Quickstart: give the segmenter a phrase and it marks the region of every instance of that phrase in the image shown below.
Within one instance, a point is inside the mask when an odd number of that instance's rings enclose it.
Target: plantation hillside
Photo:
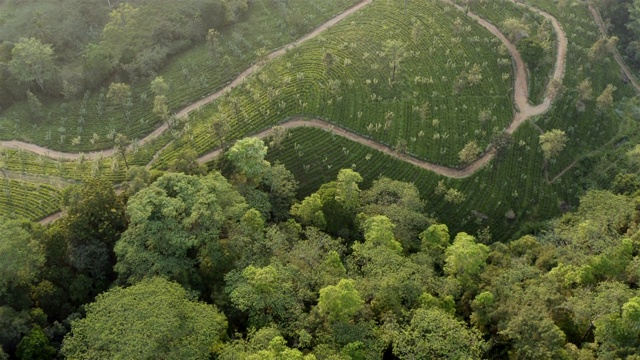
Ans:
[[[638,320],[640,155],[640,85],[635,77],[639,5],[636,0],[328,0],[106,0],[0,0],[0,359],[377,359],[634,359],[640,357]]]

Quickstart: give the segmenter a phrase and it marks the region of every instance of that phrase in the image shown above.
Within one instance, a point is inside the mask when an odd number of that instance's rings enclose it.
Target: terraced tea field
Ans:
[[[502,47],[500,40],[451,6],[438,1],[425,1],[408,4],[407,13],[424,15],[408,19],[400,2],[375,2],[320,36],[292,50],[282,58],[268,64],[257,74],[195,115],[189,135],[191,145],[199,154],[219,145],[211,134],[211,119],[224,119],[231,124],[229,137],[235,138],[273,125],[287,118],[297,116],[319,117],[394,147],[403,142],[406,151],[426,160],[452,166],[458,164],[458,152],[468,141],[475,140],[483,147],[487,146],[494,132],[506,128],[513,117],[512,93],[513,89],[512,66],[507,49],[501,58],[493,49]],[[159,164],[170,160],[180,149],[176,146],[165,153]],[[395,73],[389,49],[394,41],[399,48],[393,58],[397,60]],[[451,24],[457,19],[463,19],[459,31]],[[477,80],[470,73],[475,68],[479,72]],[[488,115],[481,119],[482,112]]]
[[[584,108],[576,107],[576,86],[589,77],[596,95],[611,83],[617,87],[616,97],[633,95],[632,89],[619,81],[619,69],[608,54],[599,60],[604,67],[585,62],[586,52],[598,36],[597,27],[582,4],[559,10],[552,1],[540,0],[531,2],[542,9],[508,3],[496,9],[494,2],[476,2],[468,13],[443,0],[363,2],[339,18],[294,45],[270,55],[260,54],[259,64],[251,67],[220,91],[186,108],[180,115],[190,112],[187,124],[168,132],[165,125],[129,147],[128,162],[163,169],[185,148],[191,148],[201,155],[200,161],[207,162],[219,155],[220,139],[227,143],[251,133],[266,137],[272,125],[281,124],[291,131],[282,148],[269,151],[269,161],[283,161],[301,183],[300,197],[314,191],[320,184],[333,179],[341,167],[353,167],[369,182],[382,175],[417,184],[433,216],[445,220],[453,229],[473,232],[488,225],[494,234],[506,234],[559,213],[561,203],[574,204],[582,189],[584,170],[577,162],[599,152],[633,129],[613,111],[595,112],[595,100],[585,101]],[[102,175],[117,183],[124,178],[121,156],[112,149],[80,155],[60,142],[60,153],[19,142],[3,142],[5,146],[22,150],[4,150],[2,168],[15,174],[29,173],[51,178],[82,179],[84,175]],[[524,18],[532,29],[547,32],[549,61],[533,73],[525,71],[525,65],[514,44],[503,35],[505,18]],[[567,150],[546,166],[537,141],[541,130],[565,129],[570,139]],[[469,166],[461,166],[457,153],[473,140],[485,151]],[[491,146],[495,135],[506,130],[513,137],[512,146],[499,152]],[[552,104],[548,86],[553,78],[567,88]],[[17,205],[0,207],[0,215],[33,205],[26,193]],[[205,89],[220,89],[220,84],[205,78],[201,88],[192,83],[193,92],[203,96]],[[186,104],[186,86],[173,97],[173,106]],[[21,132],[15,127],[7,133],[4,122],[0,132],[9,138]],[[151,120],[140,131],[128,133],[138,137],[153,126]],[[446,196],[441,189],[460,192],[457,200]],[[109,147],[100,135],[92,146]],[[586,63],[580,67],[568,66],[565,77],[564,64]],[[46,211],[28,216],[34,220],[45,215]],[[47,198],[55,199],[55,190]]]

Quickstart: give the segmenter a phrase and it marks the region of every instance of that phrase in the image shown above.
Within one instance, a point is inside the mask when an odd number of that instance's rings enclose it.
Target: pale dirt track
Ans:
[[[62,152],[53,150],[30,143],[13,140],[11,141],[0,141],[0,148],[4,148],[20,150],[25,150],[40,155],[60,160],[73,161],[77,160],[82,156],[86,160],[92,160],[112,156],[116,154],[115,148],[108,149],[84,153]],[[305,36],[271,53],[267,57],[268,60],[274,59],[284,54],[289,50],[317,36],[345,18],[356,12],[373,1],[371,0],[364,0],[359,3],[326,22]],[[185,117],[193,111],[198,109],[203,106],[212,102],[227,92],[236,87],[263,65],[262,63],[257,63],[240,74],[230,83],[218,91],[183,108],[175,113],[176,118]],[[143,138],[138,141],[137,145],[141,146],[146,144],[160,136],[168,129],[168,125],[165,123]]]
[[[316,127],[326,130],[382,152],[406,162],[441,175],[453,178],[464,178],[471,175],[484,166],[494,158],[495,152],[492,148],[465,168],[457,169],[431,163],[399,153],[384,145],[347,130],[339,128],[319,119],[307,120],[295,118],[279,125],[285,128],[292,128],[304,126]],[[525,63],[514,45],[491,23],[470,12],[465,13],[501,40],[512,56],[515,68],[514,95],[514,101],[517,109],[511,122],[506,131],[511,134],[529,118],[543,114],[550,108],[552,99],[549,95],[545,96],[544,101],[536,107],[530,104],[528,98],[528,84]],[[42,155],[63,160],[76,160],[82,156],[88,160],[115,155],[116,149],[109,149],[81,154],[55,151],[32,144],[18,141],[0,141],[0,147],[30,151]],[[555,17],[541,10],[525,4],[520,4],[550,20],[556,32],[558,48],[553,79],[562,81],[564,74],[567,45],[567,39],[562,27]],[[372,2],[372,0],[364,0],[353,7],[333,18],[302,38],[268,55],[267,59],[273,59],[282,55],[288,50],[316,36],[350,15]],[[176,113],[176,117],[183,117],[218,98],[225,93],[239,85],[250,75],[263,65],[259,63],[246,70],[224,88],[184,108]],[[158,137],[167,130],[166,123],[138,142],[139,147]],[[199,158],[199,162],[207,162],[220,155],[221,149],[210,152]],[[59,213],[41,220],[41,223],[49,223],[60,217]],[[268,136],[271,130],[267,129],[253,136],[263,138]],[[460,6],[452,3],[447,0],[442,0],[451,4],[463,12],[466,11]]]
[[[295,118],[279,125],[288,128],[307,126],[324,129],[392,156],[396,158],[422,168],[450,178],[464,178],[473,174],[492,160],[495,155],[495,151],[491,149],[465,168],[458,169],[431,163],[397,152],[386,146],[355,133],[335,126],[320,119],[306,120]],[[525,64],[515,45],[508,40],[494,25],[470,12],[466,14],[476,21],[501,40],[511,54],[515,64],[516,75],[514,85],[514,99],[517,110],[506,132],[511,134],[529,118],[543,114],[550,108],[552,99],[549,95],[545,96],[544,100],[541,104],[534,106],[529,103],[528,94],[528,84]],[[555,17],[543,11],[524,4],[520,4],[550,20],[556,32],[558,43],[553,79],[563,81],[568,43],[564,30]],[[204,155],[197,160],[201,162],[207,162],[220,155],[221,150],[217,149]],[[271,130],[270,128],[252,136],[263,138],[268,136]],[[464,8],[446,0],[464,13]]]

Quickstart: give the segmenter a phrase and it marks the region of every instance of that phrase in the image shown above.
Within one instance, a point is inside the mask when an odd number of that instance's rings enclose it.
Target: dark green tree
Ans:
[[[51,346],[49,340],[39,326],[34,326],[27,336],[26,334],[17,346],[16,355],[20,360],[48,360],[54,358],[57,352],[55,348]]]

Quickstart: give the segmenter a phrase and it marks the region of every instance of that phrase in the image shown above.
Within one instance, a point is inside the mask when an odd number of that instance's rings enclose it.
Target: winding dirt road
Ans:
[[[552,99],[548,94],[542,103],[536,106],[531,105],[528,98],[528,84],[525,63],[514,45],[493,24],[471,12],[466,12],[464,8],[448,0],[442,0],[452,5],[476,21],[501,40],[511,54],[515,66],[514,99],[517,110],[509,127],[505,130],[511,134],[530,117],[542,114],[550,108]],[[354,133],[318,119],[310,120],[303,120],[298,117],[279,125],[286,128],[292,128],[302,126],[311,126],[331,131],[415,165],[447,177],[458,178],[468,177],[491,161],[495,155],[493,148],[486,152],[474,162],[462,169],[451,168],[431,163],[398,153],[381,144]],[[38,154],[62,160],[76,160],[83,156],[87,160],[115,155],[116,149],[110,149],[82,154],[55,151],[32,144],[18,141],[0,141],[0,146],[6,148],[27,150]],[[555,30],[558,41],[558,48],[553,78],[561,82],[564,74],[567,45],[567,39],[562,27],[555,17],[543,11],[526,4],[521,4],[511,0],[515,3],[539,14],[550,20]],[[364,0],[330,20],[303,37],[269,54],[267,59],[274,59],[284,54],[289,50],[315,37],[350,15],[372,2],[372,0]],[[218,98],[241,83],[263,65],[258,63],[244,71],[234,80],[222,89],[184,108],[176,113],[176,117],[183,117]],[[139,147],[158,137],[167,130],[168,125],[164,124],[138,142]],[[198,158],[202,162],[206,162],[219,155],[220,150],[215,150]],[[267,137],[271,130],[266,130],[254,135],[258,137]]]
[[[64,152],[53,150],[30,143],[14,140],[10,141],[0,141],[0,148],[4,148],[29,151],[44,156],[60,160],[74,161],[82,157],[86,160],[92,160],[112,156],[116,154],[116,149],[114,148],[84,153]],[[334,17],[303,37],[295,41],[284,46],[268,55],[266,60],[271,60],[283,55],[289,50],[294,48],[311,39],[316,37],[345,18],[358,11],[374,0],[364,0]],[[174,114],[178,118],[182,118],[201,107],[214,101],[227,92],[241,84],[249,76],[263,66],[264,62],[260,62],[252,66],[241,73],[231,82],[223,88],[216,92],[185,107]],[[137,146],[142,146],[157,138],[168,130],[168,125],[165,123],[137,142]],[[131,151],[132,146],[128,147]]]
[[[495,155],[495,150],[491,148],[469,166],[459,169],[434,164],[399,153],[384,145],[347,130],[318,119],[306,120],[295,118],[278,125],[287,129],[308,126],[324,129],[422,168],[450,178],[464,178],[471,175],[491,161]],[[443,0],[469,16],[501,40],[512,56],[515,68],[514,101],[517,109],[509,126],[505,131],[511,134],[529,118],[543,114],[550,108],[552,99],[549,94],[550,80],[544,101],[536,106],[530,104],[528,97],[528,84],[525,63],[514,45],[500,32],[496,26],[448,0]],[[115,148],[81,154],[55,151],[33,144],[17,141],[0,141],[0,147],[30,151],[42,155],[63,160],[78,160],[81,156],[89,160],[116,154]],[[547,18],[552,24],[556,33],[558,46],[553,79],[562,81],[564,74],[568,41],[562,27],[555,17],[543,11],[526,4],[521,4],[511,0],[513,2]],[[372,2],[372,0],[364,0],[333,18],[305,36],[269,54],[267,60],[277,58],[289,50],[315,37],[350,15]],[[225,93],[239,85],[249,76],[262,66],[261,62],[244,71],[234,80],[222,89],[176,112],[176,117],[183,117],[218,98]],[[138,142],[139,147],[146,144],[168,130],[166,124],[161,126]],[[210,152],[199,158],[199,162],[207,162],[220,155],[221,149]],[[263,138],[270,134],[270,128],[252,136]],[[55,214],[40,221],[46,223],[56,220],[60,214]]]
[[[453,168],[431,163],[397,152],[386,146],[358,134],[336,126],[320,119],[304,120],[300,118],[294,118],[278,125],[287,129],[306,126],[324,129],[397,158],[422,168],[450,178],[464,178],[470,176],[490,162],[495,157],[495,150],[491,148],[475,161],[463,169]],[[541,104],[535,106],[530,103],[528,97],[528,84],[525,64],[515,45],[508,40],[493,24],[471,12],[466,12],[464,8],[448,0],[444,0],[469,16],[501,40],[511,54],[515,64],[516,75],[514,85],[514,99],[517,110],[509,126],[505,131],[511,134],[529,118],[543,114],[550,108],[552,99],[549,93],[550,81],[547,90],[547,94]],[[518,3],[512,0],[516,4],[524,6],[548,19],[552,24],[555,30],[558,42],[558,48],[553,76],[555,80],[562,81],[564,75],[568,42],[566,35],[561,25],[555,17],[543,11],[528,5]],[[220,155],[221,150],[217,149],[202,156],[197,160],[202,163],[210,161]],[[251,136],[262,138],[269,136],[271,128]]]

